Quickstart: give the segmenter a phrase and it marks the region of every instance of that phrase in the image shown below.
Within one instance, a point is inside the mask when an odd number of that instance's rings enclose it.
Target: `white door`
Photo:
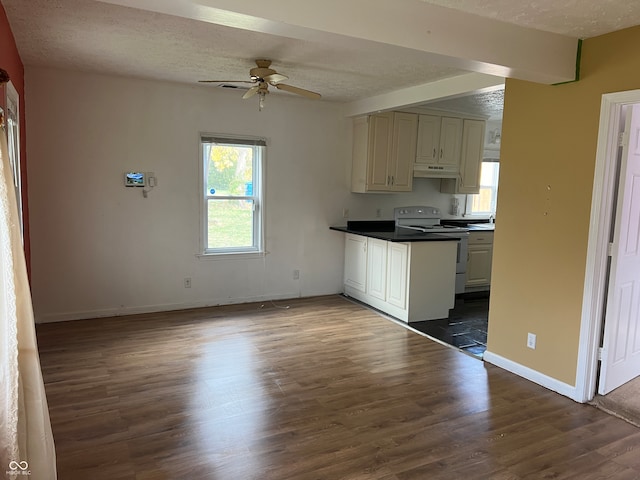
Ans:
[[[611,267],[605,321],[602,364],[598,392],[603,395],[634,378],[640,374],[640,219],[640,105],[628,106],[626,126],[627,133],[623,150],[611,261]]]

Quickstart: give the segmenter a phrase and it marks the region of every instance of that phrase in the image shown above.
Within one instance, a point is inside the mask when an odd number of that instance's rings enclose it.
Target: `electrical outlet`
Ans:
[[[300,277],[300,271],[296,269],[297,270],[293,270],[293,278],[294,280],[298,280]]]
[[[536,334],[532,333],[528,333],[527,338],[527,347],[533,349],[537,348],[536,347]]]
[[[349,216],[349,210],[348,208],[344,208],[343,211],[343,218],[348,218]]]
[[[185,277],[184,280],[184,288],[191,288],[191,278],[189,277]]]
[[[376,210],[376,218],[381,218],[382,214],[382,210],[379,208],[377,209]]]

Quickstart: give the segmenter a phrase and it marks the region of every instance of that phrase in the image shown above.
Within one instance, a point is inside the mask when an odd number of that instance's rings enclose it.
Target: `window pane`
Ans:
[[[473,196],[473,203],[472,212],[492,212],[492,197],[493,191],[491,188],[487,188],[481,187],[479,194]]]
[[[205,187],[207,195],[228,196],[253,196],[253,147],[249,147],[233,145],[211,145],[203,151],[209,156],[205,160],[205,171],[207,175]]]
[[[208,214],[207,249],[254,247],[254,240],[253,200],[228,200],[224,199],[216,200],[213,199],[208,201]]]
[[[469,195],[471,202],[467,201],[467,213],[476,214],[495,214],[497,196],[499,172],[499,162],[483,162],[481,166],[481,177],[479,194]]]
[[[490,187],[497,186],[499,163],[497,162],[483,162],[481,166],[481,179],[480,184],[483,186]]]

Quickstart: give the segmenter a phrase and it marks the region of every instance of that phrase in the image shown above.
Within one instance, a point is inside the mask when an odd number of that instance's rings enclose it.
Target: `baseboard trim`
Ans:
[[[579,403],[583,403],[575,387],[548,376],[530,368],[491,352],[487,350],[484,354],[484,361],[508,371],[569,398]]]
[[[183,303],[175,303],[128,307],[110,308],[99,310],[93,310],[70,312],[55,313],[36,316],[35,323],[40,324],[89,319],[109,317],[113,317],[181,310],[196,308],[201,308],[248,303],[288,300],[302,297],[298,294],[291,293],[266,297],[260,296],[242,298],[207,301]]]

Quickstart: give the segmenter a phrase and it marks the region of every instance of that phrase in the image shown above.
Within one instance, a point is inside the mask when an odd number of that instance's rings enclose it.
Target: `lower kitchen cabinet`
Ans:
[[[468,243],[468,257],[466,275],[465,291],[476,291],[489,290],[491,281],[491,273],[493,246],[493,232],[470,232]]]
[[[367,238],[359,235],[346,234],[345,241],[345,254],[344,277],[344,284],[351,289],[364,293],[366,289],[367,279]]]
[[[385,301],[387,294],[387,242],[383,240],[362,237],[367,243],[367,281],[366,290],[368,294],[373,297]]]
[[[409,244],[388,242],[387,251],[387,262],[388,268],[387,277],[386,300],[389,304],[402,310],[406,309],[407,299],[407,277]]]
[[[457,247],[457,241],[393,242],[351,234],[347,234],[345,257],[344,293],[405,322],[446,318],[455,302],[455,278]],[[362,283],[363,271],[365,280],[364,287]],[[366,261],[363,267],[363,257]]]

